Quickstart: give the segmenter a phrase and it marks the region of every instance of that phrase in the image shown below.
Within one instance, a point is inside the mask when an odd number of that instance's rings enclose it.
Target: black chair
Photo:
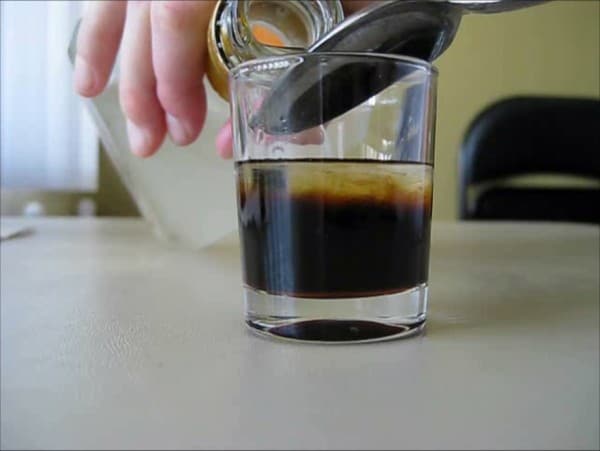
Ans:
[[[600,180],[600,101],[592,99],[535,97],[515,97],[500,101],[488,107],[476,117],[467,131],[459,157],[459,215],[461,219],[583,222],[600,224],[600,190],[597,185]],[[511,177],[535,174],[570,175],[582,177],[592,181],[592,187],[515,187],[506,183]]]

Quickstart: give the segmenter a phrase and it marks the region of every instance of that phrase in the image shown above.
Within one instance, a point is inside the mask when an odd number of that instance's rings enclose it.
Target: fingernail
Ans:
[[[82,95],[91,95],[96,85],[96,78],[93,70],[89,64],[81,57],[77,55],[75,65],[75,71],[74,80],[75,88],[78,93]]]
[[[142,128],[136,125],[132,122],[128,120],[127,123],[127,129],[129,140],[130,146],[130,150],[135,154],[139,156],[146,156],[150,150],[151,136]]]
[[[231,158],[232,154],[232,130],[231,123],[229,120],[225,125],[221,127],[216,137],[216,145],[218,153],[222,158]]]
[[[167,125],[170,137],[178,145],[185,145],[189,144],[192,137],[192,133],[186,126],[183,121],[167,113],[166,118]]]

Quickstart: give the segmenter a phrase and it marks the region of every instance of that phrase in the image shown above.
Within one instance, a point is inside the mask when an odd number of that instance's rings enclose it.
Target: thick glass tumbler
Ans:
[[[428,63],[417,59],[365,53],[322,53],[269,58],[244,63],[231,72],[230,83],[239,220],[246,322],[252,329],[266,335],[299,340],[325,342],[365,342],[413,335],[424,329],[427,307],[437,71]]]

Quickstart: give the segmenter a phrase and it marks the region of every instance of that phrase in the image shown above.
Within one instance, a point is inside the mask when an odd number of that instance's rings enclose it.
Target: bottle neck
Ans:
[[[226,99],[226,77],[229,70],[243,62],[259,58],[303,52],[322,36],[343,20],[343,12],[340,0],[283,0],[279,1],[267,0],[220,0],[217,4],[209,32],[209,70],[209,79],[218,92]]]

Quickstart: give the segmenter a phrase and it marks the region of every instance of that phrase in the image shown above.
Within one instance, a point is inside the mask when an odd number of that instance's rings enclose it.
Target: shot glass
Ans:
[[[437,71],[427,62],[413,58],[363,53],[319,53],[268,58],[247,62],[234,69],[229,77],[232,117],[246,324],[255,332],[284,339],[336,343],[376,341],[415,335],[424,329],[427,308]],[[301,79],[295,80],[293,70],[310,66]]]

